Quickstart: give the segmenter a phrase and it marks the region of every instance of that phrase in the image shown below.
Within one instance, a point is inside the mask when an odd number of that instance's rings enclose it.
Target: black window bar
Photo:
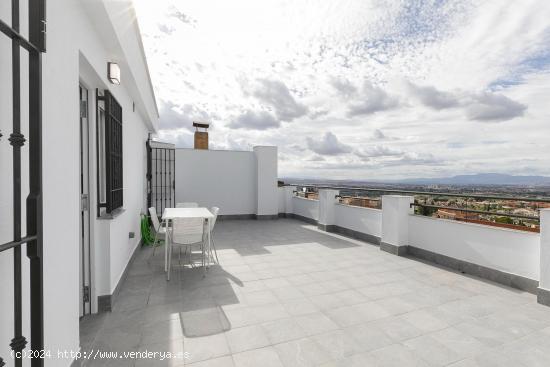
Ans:
[[[149,139],[146,143],[148,160],[147,165],[147,207],[155,207],[158,215],[162,215],[164,209],[168,207],[175,207],[175,149],[173,148],[154,146],[154,142]]]
[[[101,186],[99,180],[105,180],[105,189],[106,195],[105,202],[98,201],[98,214],[100,214],[100,208],[106,208],[106,212],[110,213],[123,206],[123,138],[122,131],[123,127],[122,112],[122,107],[111,93],[107,90],[105,90],[102,97],[97,93],[97,101],[104,101],[105,131],[104,137],[105,161],[105,178],[98,171],[98,191]],[[97,139],[102,139],[99,135]]]
[[[0,244],[0,255],[13,248],[14,270],[13,276],[14,286],[14,336],[11,341],[10,346],[14,353],[14,366],[21,367],[23,359],[21,354],[28,342],[22,331],[22,269],[21,246],[26,244],[27,257],[29,258],[30,298],[30,350],[39,353],[43,348],[43,292],[42,203],[42,170],[41,143],[42,115],[41,55],[45,50],[46,25],[45,16],[45,0],[28,0],[29,38],[23,37],[20,32],[20,7],[19,0],[11,0],[11,26],[0,20],[0,33],[11,39],[12,87],[12,109],[13,127],[8,139],[13,151],[13,241]],[[21,51],[28,51],[28,80],[29,84],[28,119],[28,138],[21,133]],[[21,148],[28,140],[29,154],[29,194],[26,200],[26,235],[22,237],[21,198]],[[43,358],[31,358],[31,366],[43,366]],[[5,365],[4,359],[0,355],[0,367]],[[2,132],[0,132],[0,143],[4,143],[2,139]]]

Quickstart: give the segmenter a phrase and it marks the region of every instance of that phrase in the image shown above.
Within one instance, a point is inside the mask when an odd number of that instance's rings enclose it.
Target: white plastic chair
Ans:
[[[205,266],[204,261],[204,236],[205,232],[204,227],[204,220],[201,218],[176,218],[172,220],[172,226],[170,231],[168,231],[169,244],[168,253],[168,259],[167,280],[170,280],[171,260],[173,245],[178,245],[186,247],[186,250],[189,250],[189,261],[192,266],[191,258],[192,246],[200,246],[203,253],[202,260],[203,266]]]
[[[214,242],[213,233],[214,227],[216,223],[218,214],[220,209],[217,207],[213,207],[209,209],[211,213],[212,213],[214,217],[215,218],[211,219],[210,228],[211,234],[210,232],[211,240],[211,245],[214,250],[215,257],[216,259],[216,263],[220,264],[219,263],[217,252]],[[210,252],[210,256],[212,255]]]
[[[153,257],[158,243],[157,243],[159,239],[158,237],[159,235],[164,236],[166,233],[166,227],[163,227],[159,221],[155,207],[150,207],[148,210],[150,215],[151,221],[152,221],[155,232],[155,238],[153,244],[153,251],[151,255],[151,257]]]
[[[198,207],[198,203],[194,202],[181,202],[176,204],[176,208],[196,208]]]

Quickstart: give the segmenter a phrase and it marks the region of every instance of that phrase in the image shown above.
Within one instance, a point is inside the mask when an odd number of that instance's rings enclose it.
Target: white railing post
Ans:
[[[538,303],[550,306],[550,209],[540,209],[540,270],[539,287],[537,293],[537,299]]]
[[[319,203],[318,228],[329,232],[334,230],[335,220],[335,205],[337,202],[337,195],[339,195],[339,191],[330,189],[320,189],[318,193]]]
[[[413,211],[410,204],[414,202],[414,197],[410,196],[392,195],[384,195],[382,198],[382,233],[380,245],[381,250],[400,256],[407,252],[408,238],[409,216]]]

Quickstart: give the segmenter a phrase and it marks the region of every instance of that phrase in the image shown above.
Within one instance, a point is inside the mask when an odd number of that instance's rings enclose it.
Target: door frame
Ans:
[[[92,238],[91,191],[91,159],[90,148],[91,144],[90,113],[90,97],[92,94],[87,86],[83,83],[79,81],[79,193],[80,197],[79,216],[79,312],[80,317],[92,313],[92,260]],[[80,105],[84,102],[82,93],[85,93],[85,106]],[[84,116],[82,109],[84,106]],[[82,209],[86,206],[86,210]]]

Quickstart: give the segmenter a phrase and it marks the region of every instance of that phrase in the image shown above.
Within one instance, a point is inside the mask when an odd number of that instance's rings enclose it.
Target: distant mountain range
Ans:
[[[493,173],[481,173],[483,174],[459,175],[451,177],[437,178],[417,178],[392,181],[407,184],[411,184],[430,185],[434,184],[451,185],[522,185],[535,186],[550,185],[550,177],[540,176],[521,176]]]

